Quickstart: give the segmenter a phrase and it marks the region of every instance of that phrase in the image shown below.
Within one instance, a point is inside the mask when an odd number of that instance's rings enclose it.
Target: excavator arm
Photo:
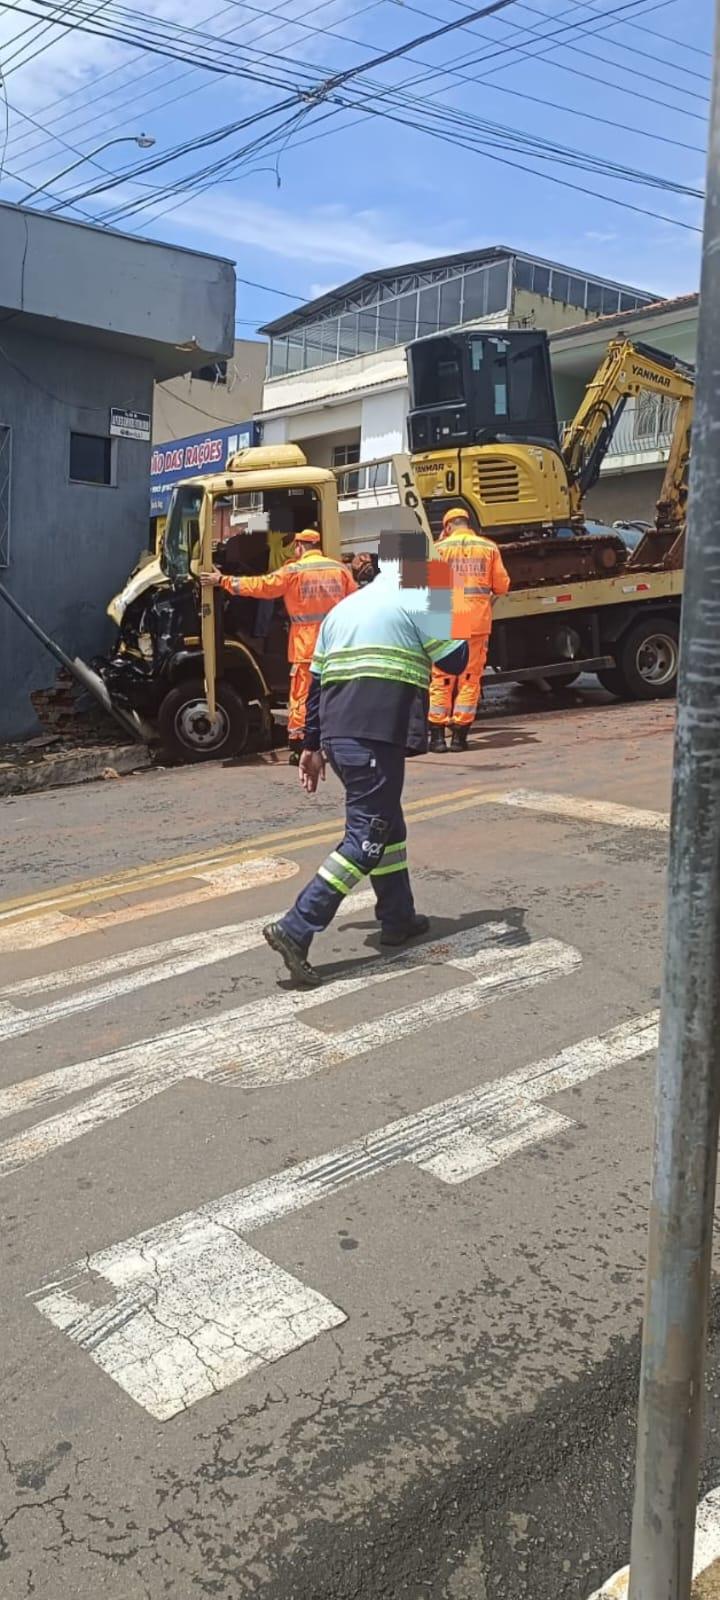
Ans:
[[[689,451],[689,431],[694,391],[694,369],[673,356],[647,345],[627,340],[611,341],[605,357],[588,387],[577,413],[563,435],[562,452],[568,477],[571,517],[581,517],[583,498],[597,480],[604,459],[627,399],[642,392],[678,400],[686,420],[679,431],[676,423],[670,462],[677,447],[677,456],[671,476],[669,462],[660,505],[667,495],[674,513],[680,502],[682,477],[686,476],[687,460],[682,471],[683,450]]]

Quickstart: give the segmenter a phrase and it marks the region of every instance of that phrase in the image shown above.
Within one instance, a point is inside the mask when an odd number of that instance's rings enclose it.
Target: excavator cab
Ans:
[[[539,330],[470,330],[421,339],[408,347],[410,402],[408,429],[414,474],[434,535],[439,532],[445,510],[464,502],[474,526],[510,540],[537,534],[569,519],[568,481],[562,460],[547,335]]]
[[[411,406],[408,422],[411,449],[414,453],[478,444],[482,445],[520,441],[559,449],[559,435],[547,337],[543,331],[508,330],[496,333],[472,332],[436,336],[417,341],[408,348]]]

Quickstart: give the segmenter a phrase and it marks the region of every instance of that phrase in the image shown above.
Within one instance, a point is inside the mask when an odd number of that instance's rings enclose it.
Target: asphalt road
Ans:
[[[218,1595],[227,1600],[396,1600],[582,1600],[625,1560],[674,708],[595,704],[572,695],[547,713],[512,703],[482,723],[467,754],[411,762],[406,793],[416,900],[433,918],[430,937],[410,951],[380,955],[369,897],[354,904],[316,948],[326,990],[298,998],[258,936],[263,919],[278,911],[337,839],[340,793],[333,779],[313,803],[284,763],[157,772],[4,803],[3,903],[0,907],[0,1185],[2,1189],[0,1588],[5,1600],[159,1600]],[[712,1407],[705,1488],[720,1481],[715,1411]]]

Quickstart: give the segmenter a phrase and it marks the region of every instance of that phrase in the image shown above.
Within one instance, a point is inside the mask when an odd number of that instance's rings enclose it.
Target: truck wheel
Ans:
[[[679,629],[676,621],[669,617],[655,617],[637,622],[621,640],[616,659],[621,696],[638,700],[672,697],[676,693],[679,652]]]
[[[211,722],[206,701],[204,684],[201,679],[188,679],[170,690],[162,702],[158,714],[158,727],[166,750],[177,760],[187,763],[196,763],[238,755],[245,749],[248,740],[249,724],[247,709],[241,697],[225,683],[218,683],[216,694],[217,706],[215,720]]]

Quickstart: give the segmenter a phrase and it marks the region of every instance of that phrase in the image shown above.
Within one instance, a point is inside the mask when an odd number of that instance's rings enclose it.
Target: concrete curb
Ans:
[[[692,1600],[720,1600],[720,1488],[716,1488],[701,1501],[697,1511],[694,1557],[694,1579],[692,1587]],[[627,1565],[606,1581],[604,1585],[591,1596],[589,1600],[627,1600],[629,1585],[629,1569]]]
[[[94,746],[50,754],[43,759],[25,764],[15,762],[0,766],[0,799],[101,779],[106,774],[122,776],[151,766],[151,754],[145,746],[138,744],[122,746]]]
[[[695,1577],[692,1588],[692,1600],[720,1600],[720,1558],[702,1569]],[[624,1568],[610,1579],[592,1596],[590,1600],[628,1600],[629,1568]]]

